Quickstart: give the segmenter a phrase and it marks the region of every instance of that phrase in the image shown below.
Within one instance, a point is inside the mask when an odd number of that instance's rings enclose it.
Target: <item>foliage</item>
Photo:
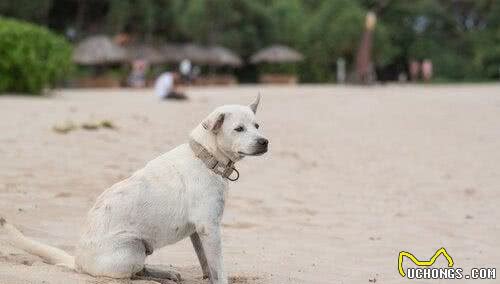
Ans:
[[[234,50],[244,57],[249,56],[258,49],[263,47],[267,43],[271,41],[273,31],[270,28],[272,24],[270,15],[265,6],[256,1],[238,0],[215,0],[210,1],[186,0],[186,8],[178,23],[187,38],[205,44],[220,44],[228,47]]]
[[[64,78],[71,65],[71,50],[70,46],[64,39],[41,27],[19,21],[2,18],[0,18],[0,92],[18,92],[38,94],[42,92],[44,88],[52,85],[58,81]]]
[[[52,0],[39,0],[35,1],[31,0],[18,0],[14,1],[0,1],[0,15],[7,15],[11,17],[20,18],[28,21],[32,21],[40,23],[46,23],[49,11],[52,5]]]
[[[473,60],[474,66],[479,73],[490,78],[500,78],[500,1],[491,1],[493,2],[490,6],[479,6],[487,10],[487,17],[485,21],[489,26],[481,30],[480,32],[469,35],[471,43],[474,46],[473,51]],[[481,3],[477,4],[481,5]]]

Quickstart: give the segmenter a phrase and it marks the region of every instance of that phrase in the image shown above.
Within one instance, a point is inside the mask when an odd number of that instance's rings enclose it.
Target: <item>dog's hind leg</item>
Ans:
[[[114,239],[111,241],[99,243],[98,245],[86,246],[79,247],[76,259],[76,265],[79,271],[98,277],[100,276],[114,278],[130,278],[144,269],[146,256],[145,247],[141,240],[133,238],[127,238],[125,239]]]
[[[200,238],[197,232],[194,232],[190,237],[194,248],[200,263],[200,265],[202,269],[203,274],[203,278],[205,279],[209,277],[209,269],[207,261]]]

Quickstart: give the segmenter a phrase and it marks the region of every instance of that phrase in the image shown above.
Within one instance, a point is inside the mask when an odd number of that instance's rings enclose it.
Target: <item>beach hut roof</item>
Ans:
[[[184,57],[183,59],[187,59],[197,64],[206,64],[207,60],[208,60],[209,54],[207,49],[199,45],[195,44],[184,44],[182,47],[182,53]]]
[[[237,67],[242,66],[243,62],[239,56],[230,50],[224,47],[220,46],[212,46],[207,49],[209,54],[207,64],[211,65],[222,66],[228,66]]]
[[[263,49],[252,55],[250,59],[251,63],[280,63],[295,62],[303,60],[303,56],[297,51],[289,47],[281,45],[274,45]]]
[[[100,65],[114,63],[118,63],[123,62],[127,60],[127,54],[126,50],[113,42],[109,37],[102,35],[95,35],[87,38],[78,43],[74,51],[73,56],[73,60],[77,63],[83,65]]]
[[[150,63],[155,64],[159,64],[167,62],[166,58],[161,51],[155,46],[150,44],[140,43],[136,43],[125,46],[127,53],[128,60],[144,59]]]
[[[166,57],[169,62],[180,62],[186,58],[196,64],[218,66],[231,66],[236,67],[241,66],[243,62],[240,57],[230,50],[221,46],[211,46],[207,47],[190,43],[188,44],[166,44],[162,46],[161,53]]]
[[[182,60],[186,58],[181,44],[166,43],[168,44],[163,44],[160,49],[160,51],[162,55],[164,60],[169,63],[178,63],[182,61]]]

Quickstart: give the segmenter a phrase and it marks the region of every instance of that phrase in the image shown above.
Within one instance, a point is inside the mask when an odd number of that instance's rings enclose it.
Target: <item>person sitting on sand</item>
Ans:
[[[155,95],[161,99],[174,99],[183,100],[187,99],[187,96],[178,90],[178,86],[179,76],[176,72],[164,72],[156,79],[155,86]]]

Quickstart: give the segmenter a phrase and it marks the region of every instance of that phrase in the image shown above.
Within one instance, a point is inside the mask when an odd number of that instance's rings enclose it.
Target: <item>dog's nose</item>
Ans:
[[[257,142],[258,142],[258,144],[263,146],[267,146],[269,142],[267,139],[263,138],[259,138]]]

